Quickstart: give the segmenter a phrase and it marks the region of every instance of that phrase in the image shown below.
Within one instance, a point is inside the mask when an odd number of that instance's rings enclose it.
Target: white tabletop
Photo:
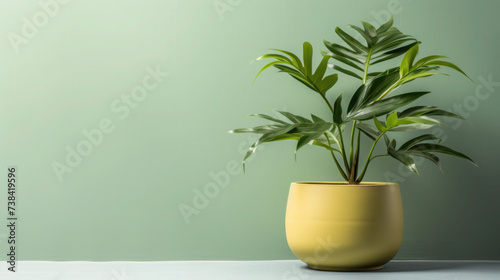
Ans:
[[[500,280],[500,262],[489,261],[391,261],[382,270],[370,272],[331,272],[310,270],[302,262],[293,260],[285,261],[177,261],[155,262],[56,262],[20,261],[17,265],[17,272],[14,273],[7,271],[7,264],[2,262],[0,274],[0,279],[53,280],[153,280],[165,279],[194,280],[248,280],[252,279],[265,280],[269,279],[276,280],[371,279],[369,280],[390,279],[461,280],[469,279],[474,280],[493,279]]]

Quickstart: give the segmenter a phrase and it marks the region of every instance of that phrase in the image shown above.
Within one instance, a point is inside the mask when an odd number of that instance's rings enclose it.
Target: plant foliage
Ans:
[[[411,139],[398,147],[396,141],[390,138],[390,133],[423,130],[442,124],[440,117],[464,118],[451,112],[432,106],[417,106],[402,108],[429,94],[429,90],[395,94],[396,90],[405,84],[421,78],[442,74],[441,68],[450,68],[468,77],[458,66],[446,60],[446,56],[436,55],[427,56],[417,60],[420,42],[411,36],[404,34],[393,26],[393,18],[377,28],[366,22],[362,22],[362,27],[350,25],[352,29],[360,34],[365,42],[361,42],[338,27],[334,30],[346,45],[335,44],[325,40],[324,44],[328,51],[322,53],[322,59],[317,67],[313,68],[313,46],[308,42],[303,42],[302,60],[292,52],[276,49],[269,49],[275,52],[261,56],[256,60],[271,59],[258,73],[255,79],[266,69],[273,67],[297,80],[322,98],[332,114],[329,121],[312,114],[310,118],[278,110],[283,119],[261,114],[251,115],[271,122],[270,124],[249,128],[234,129],[230,133],[254,133],[260,135],[259,139],[249,147],[242,163],[254,153],[259,145],[264,143],[288,140],[297,140],[295,153],[307,144],[323,148],[329,152],[342,177],[350,184],[357,184],[363,180],[370,162],[379,157],[389,156],[402,163],[412,171],[419,174],[413,157],[420,157],[431,161],[441,169],[440,160],[437,154],[445,154],[465,159],[475,164],[469,157],[459,152],[440,144],[441,140],[431,134],[424,134]],[[345,109],[342,105],[343,95],[339,93],[332,104],[327,94],[338,81],[338,73],[326,74],[329,67],[341,73],[359,79],[361,84],[353,93]],[[362,169],[360,163],[360,150],[361,134],[365,135],[372,143],[368,156]],[[370,66],[402,57],[397,66],[381,71],[371,71]],[[382,137],[386,145],[386,154],[372,155],[376,146]],[[348,125],[352,126],[349,142],[344,140],[344,128]]]

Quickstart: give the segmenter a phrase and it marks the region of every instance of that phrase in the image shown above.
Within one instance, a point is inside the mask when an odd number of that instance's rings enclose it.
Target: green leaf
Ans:
[[[387,131],[387,128],[382,125],[379,120],[375,117],[374,116],[374,122],[376,127],[380,132],[384,132]]]
[[[362,77],[353,72],[336,65],[335,66],[334,64],[332,68],[337,70],[345,74],[359,79],[362,80]]]
[[[303,45],[303,58],[304,64],[305,74],[307,77],[311,76],[313,71],[312,68],[312,60],[313,50],[312,45],[308,42],[304,42]]]
[[[281,65],[277,64],[279,65],[273,65],[277,68],[282,72],[287,73],[294,78],[311,89],[315,91],[316,91],[315,85],[310,82],[303,74],[298,71],[286,66]]]
[[[410,155],[403,153],[401,153],[397,151],[393,148],[389,146],[387,150],[389,155],[402,163],[410,170],[419,175],[416,165],[413,159]]]
[[[288,58],[282,55],[272,54],[267,54],[260,57],[257,59],[269,58],[273,58],[277,61],[273,61],[264,66],[258,73],[255,79],[266,69],[272,66],[276,67],[280,72],[288,74],[312,90],[324,96],[329,89],[338,81],[338,74],[334,74],[324,77],[330,56],[326,54],[314,72],[313,65],[312,67],[313,51],[312,45],[308,42],[303,42],[303,52],[304,66],[298,57],[292,53],[283,50],[275,49],[270,49],[281,52],[289,56],[291,58]]]
[[[307,134],[301,137],[300,138],[297,142],[296,150],[294,151],[296,152],[301,148],[307,144],[318,138],[323,135],[324,132],[320,133],[315,133]]]
[[[419,49],[419,44],[415,44],[413,47],[408,50],[403,59],[400,66],[400,76],[401,78],[405,76],[409,73],[410,69],[417,54]]]
[[[304,70],[301,62],[299,58],[294,54],[290,52],[278,49],[268,49],[271,50],[278,51],[283,53],[287,55],[292,59],[293,65],[295,68],[302,72],[304,72]]]
[[[402,118],[410,116],[440,116],[451,117],[465,120],[466,119],[461,116],[456,114],[445,110],[439,109],[438,109],[434,106],[416,106],[408,108],[399,114],[398,113],[398,117]]]
[[[389,30],[380,34],[379,33],[380,41],[377,43],[381,44],[385,44],[388,42],[396,41],[401,39],[408,38],[414,38],[412,37],[404,34],[396,28],[395,27],[391,27]]]
[[[351,36],[349,35],[340,28],[338,27],[336,27],[335,31],[341,39],[358,53],[367,53],[367,48],[362,44]],[[324,41],[326,45],[327,42],[328,41]]]
[[[394,112],[387,117],[386,124],[386,130],[395,131],[407,131],[430,128],[430,127],[441,124],[441,122],[435,119],[428,117],[424,116],[412,117],[398,118],[398,112]]]
[[[288,140],[297,140],[301,137],[299,134],[291,133],[284,133],[286,134],[281,134],[267,140],[266,142],[274,142]]]
[[[294,133],[295,134],[282,134],[268,140],[265,142],[273,142],[291,140],[299,140],[302,136],[302,135]],[[324,148],[331,151],[340,152],[339,150],[331,147],[321,141],[321,137],[316,138],[318,139],[312,141],[312,145],[313,145]]]
[[[305,118],[298,115],[293,114],[285,111],[276,111],[281,114],[287,118],[294,123],[311,123],[313,122]]]
[[[405,132],[419,130],[423,130],[428,129],[434,126],[435,126],[435,124],[431,124],[415,123],[409,123],[411,124],[407,124],[399,125],[390,129],[391,132]]]
[[[415,106],[406,109],[400,113],[398,115],[399,118],[402,118],[410,116],[417,116],[421,114],[421,112],[423,112],[437,108],[434,106]]]
[[[415,145],[423,141],[434,140],[440,139],[435,136],[436,135],[430,134],[425,134],[420,136],[419,136],[409,140],[403,144],[400,148],[400,150],[407,150],[414,146]]]
[[[293,66],[293,64],[292,60],[285,56],[277,54],[266,54],[261,56],[254,60],[271,59],[275,59],[284,63],[289,64]]]
[[[329,55],[325,55],[320,63],[317,68],[312,77],[312,81],[313,83],[317,83],[319,81],[324,77],[326,70],[328,66],[328,62],[330,58],[330,56]]]
[[[330,142],[332,142],[336,144],[340,147],[341,145],[340,141],[339,136],[341,132],[342,131],[343,131],[345,125],[343,124],[339,126],[341,127],[340,131],[337,126],[334,126],[334,130],[333,134],[332,131],[326,131],[325,134],[330,140],[331,138]]]
[[[353,119],[356,120],[364,120],[372,118],[374,116],[380,116],[391,112],[414,101],[424,95],[425,95],[431,92],[411,92],[380,100],[364,106],[353,112],[348,114],[346,118],[349,120]],[[353,96],[353,98],[357,98],[358,90]],[[351,103],[355,100],[351,99]]]
[[[415,151],[407,151],[404,153],[411,155],[421,157],[427,159],[435,164],[439,168],[442,173],[443,171],[441,167],[440,160],[437,156],[436,156],[430,153]]]
[[[311,114],[311,118],[313,121],[314,122],[325,122],[323,119],[313,114]]]
[[[242,128],[230,130],[229,133],[247,133],[264,134],[275,130],[279,128],[280,128],[280,126],[272,125],[261,125],[263,126],[259,126],[251,128]]]
[[[398,125],[399,123],[398,117],[397,116],[397,112],[395,111],[387,117],[386,122],[386,128],[389,129],[390,129]]]
[[[331,147],[330,145],[326,144],[326,137],[322,134],[329,133],[334,123],[325,122],[319,117],[312,115],[314,122],[304,117],[283,111],[277,111],[293,122],[292,125],[281,120],[262,114],[251,115],[275,122],[277,124],[269,125],[265,125],[252,128],[243,128],[230,131],[232,133],[251,133],[262,134],[258,140],[250,146],[242,161],[245,167],[245,160],[252,155],[260,144],[268,142],[272,142],[286,140],[298,140],[297,150],[308,143],[325,148],[331,151],[340,152],[339,150]],[[335,138],[334,133],[331,137]]]
[[[409,117],[398,119],[396,125],[409,124],[419,123],[424,124],[435,125],[439,125],[442,123],[441,122],[435,119],[429,117],[423,116],[420,116],[416,117]]]
[[[367,22],[362,22],[363,28],[352,25],[348,25],[359,33],[366,40],[366,45],[357,40],[338,27],[335,30],[341,39],[347,44],[348,48],[324,40],[324,44],[332,53],[332,59],[339,61],[355,68],[355,71],[336,65],[334,68],[345,74],[358,78],[365,75],[365,67],[391,59],[404,54],[409,49],[417,42],[414,38],[401,32],[396,28],[392,27],[393,21],[394,20],[390,19],[377,29]],[[371,76],[367,67],[366,75]]]
[[[367,85],[366,84],[362,84],[356,91],[353,96],[352,96],[348,106],[347,115],[348,113],[348,118],[354,114],[352,113],[355,108],[358,108],[358,104],[360,103],[362,97],[366,90]]]
[[[374,26],[367,22],[363,21],[362,20],[362,24],[364,28],[365,34],[369,35],[370,37],[375,38],[377,36],[377,32]]]
[[[280,61],[273,61],[267,64],[263,67],[261,69],[257,74],[254,79],[253,83],[255,83],[256,80],[261,73],[265,70],[270,67],[278,64],[282,64],[284,62]]]
[[[262,114],[251,114],[253,115],[248,115],[252,117],[257,117],[265,119],[282,124],[285,124],[286,126],[287,123],[279,119],[272,117],[268,115]]]
[[[384,94],[386,95],[393,91],[399,80],[399,73],[397,72],[397,68],[394,69],[391,69],[370,80],[366,83],[366,87],[364,87],[364,93],[362,101],[359,105],[359,107],[365,106],[375,101],[379,98]]]
[[[303,134],[320,133],[318,132],[324,133],[324,131],[329,130],[330,130],[333,124],[334,123],[328,122],[324,122],[326,123],[301,123],[297,124],[296,128],[296,132],[299,133]]]
[[[354,25],[347,25],[351,28],[355,30],[364,38],[366,42],[369,47],[372,47],[374,39],[373,41],[373,39],[369,34],[359,27]]]
[[[469,157],[464,154],[454,150],[448,147],[438,144],[422,143],[423,144],[419,144],[412,146],[409,150],[413,151],[432,152],[445,154],[454,156],[465,159],[469,161],[473,164],[477,166],[475,162]]]
[[[377,33],[380,34],[386,32],[391,26],[392,28],[393,22],[393,16],[391,15],[390,19],[385,23],[382,25],[377,29]]]
[[[373,50],[377,52],[379,52],[382,50],[389,49],[389,51],[385,51],[384,53],[380,54],[379,54],[375,57],[373,57],[374,59],[397,53],[403,54],[404,53],[402,50],[403,47],[407,47],[411,45],[404,45],[404,43],[413,42],[416,40],[410,37],[404,37],[399,39],[387,41],[377,44],[377,45]]]
[[[434,110],[430,110],[421,114],[423,116],[443,116],[456,118],[460,119],[465,120],[465,118],[461,116],[445,110],[439,109],[432,109]]]
[[[365,57],[361,55],[340,45],[333,43],[329,43],[328,41],[324,41],[326,46],[332,53],[341,57],[347,58],[362,65],[365,63]]]
[[[410,49],[418,43],[413,39],[408,40],[413,42],[412,43],[386,52],[379,56],[375,58],[374,59],[372,63],[371,61],[371,65],[373,65],[395,58],[404,54]]]
[[[393,139],[388,143],[390,144],[387,144],[387,147],[389,147],[393,149],[395,149],[396,145],[396,141],[397,140]]]
[[[432,55],[423,58],[417,61],[413,66],[413,68],[417,69],[418,68],[425,65],[427,62],[438,59],[443,58],[447,58],[446,56],[438,55]]]
[[[427,65],[440,66],[444,66],[450,68],[451,68],[459,72],[465,76],[470,80],[473,82],[473,80],[463,71],[456,65],[450,62],[437,60],[432,61],[425,64]]]
[[[338,80],[338,74],[334,74],[327,76],[321,81],[317,84],[317,86],[319,90],[322,95],[325,95],[327,91],[335,85]]]
[[[357,64],[348,59],[347,59],[344,57],[336,55],[332,53],[331,57],[338,61],[343,63],[360,71],[363,71],[363,68],[358,65],[360,65],[359,63]]]
[[[334,104],[333,120],[335,124],[340,124],[343,122],[342,117],[342,108],[341,104],[342,98],[342,94],[340,94],[336,100]]]
[[[418,78],[428,77],[431,76],[439,74],[443,75],[447,75],[446,74],[437,72],[420,72],[412,74],[410,73],[401,80],[405,83],[409,82]]]
[[[375,141],[376,139],[380,134],[381,133],[370,126],[366,124],[361,123],[357,123],[356,126],[357,130],[358,129],[371,139]]]
[[[284,134],[285,134],[295,127],[295,125],[288,125],[266,133],[261,136],[256,142],[251,145],[244,157],[243,162],[244,163],[246,159],[252,155],[256,150],[258,146],[259,145],[279,135]]]

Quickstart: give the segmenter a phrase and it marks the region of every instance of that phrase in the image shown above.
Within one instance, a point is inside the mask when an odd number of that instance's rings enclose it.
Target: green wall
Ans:
[[[392,160],[384,159],[373,165],[367,176],[372,181],[391,180],[400,183],[404,201],[405,235],[398,259],[500,259],[500,212],[498,176],[498,159],[500,71],[498,67],[500,1],[413,1],[409,0],[351,1],[325,1],[166,0],[128,1],[68,0],[43,8],[35,1],[1,1],[0,6],[0,101],[0,177],[5,181],[8,166],[18,166],[18,255],[21,260],[83,260],[290,259],[294,257],[287,246],[284,231],[284,216],[289,184],[293,181],[341,179],[326,153],[312,147],[301,149],[294,163],[294,142],[266,145],[248,164],[245,175],[240,168],[241,154],[252,139],[245,135],[228,135],[227,130],[259,123],[245,115],[284,108],[299,114],[327,114],[322,101],[301,85],[283,74],[264,73],[251,89],[252,81],[262,62],[249,63],[269,47],[300,51],[303,40],[311,41],[318,55],[323,39],[339,41],[333,28],[365,20],[377,24],[393,12],[397,28],[422,40],[421,55],[445,54],[464,69],[478,84],[473,84],[456,74],[425,79],[408,85],[406,89],[433,90],[421,102],[456,111],[460,106],[468,122],[450,122],[439,131],[447,145],[465,152],[477,161],[479,168],[454,158],[443,158],[444,174],[428,162],[418,164],[422,176],[411,175]],[[334,92],[350,95],[356,86],[355,79],[342,76]],[[0,224],[6,222],[6,182],[0,197]],[[0,228],[0,256],[5,257],[7,228]],[[194,213],[185,219],[180,210],[196,206]],[[212,197],[202,200],[197,193],[210,188]]]

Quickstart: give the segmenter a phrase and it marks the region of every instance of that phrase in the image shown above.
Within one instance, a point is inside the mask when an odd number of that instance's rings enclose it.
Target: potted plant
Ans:
[[[324,149],[330,155],[344,182],[296,182],[291,184],[286,213],[286,235],[289,246],[295,255],[311,268],[327,270],[377,270],[394,257],[401,245],[403,230],[403,217],[400,191],[398,184],[387,182],[363,182],[367,169],[376,158],[389,156],[402,163],[412,171],[418,173],[413,157],[420,157],[429,160],[441,168],[437,154],[452,155],[475,163],[466,155],[440,144],[440,139],[431,134],[425,133],[398,145],[391,135],[408,131],[423,130],[442,124],[438,117],[463,118],[454,113],[431,106],[408,106],[430,91],[404,92],[402,86],[417,79],[442,74],[439,70],[443,67],[451,68],[467,76],[461,69],[441,55],[432,55],[416,60],[420,42],[394,28],[392,19],[377,28],[366,22],[362,22],[362,27],[350,26],[361,35],[365,42],[359,41],[338,27],[334,30],[346,45],[323,41],[329,52],[322,52],[323,57],[317,68],[313,69],[313,48],[309,42],[304,42],[302,60],[290,51],[271,49],[277,53],[266,54],[256,59],[272,59],[258,73],[256,78],[266,69],[272,66],[303,84],[323,99],[332,116],[327,120],[312,114],[309,118],[282,111],[277,111],[285,118],[281,119],[262,114],[252,115],[272,122],[258,127],[231,130],[230,133],[255,133],[261,135],[244,156],[243,162],[254,153],[260,144],[288,140],[297,140],[296,152],[307,144]],[[343,74],[359,79],[360,84],[347,103],[343,105],[343,95],[338,93],[334,100],[328,94],[338,79],[338,73],[325,74],[329,67]],[[372,71],[373,65],[401,58],[400,62],[394,67],[381,71]],[[363,153],[368,153],[364,161],[360,158],[362,141],[372,142]],[[375,148],[379,142],[384,142],[386,153],[374,154]]]

